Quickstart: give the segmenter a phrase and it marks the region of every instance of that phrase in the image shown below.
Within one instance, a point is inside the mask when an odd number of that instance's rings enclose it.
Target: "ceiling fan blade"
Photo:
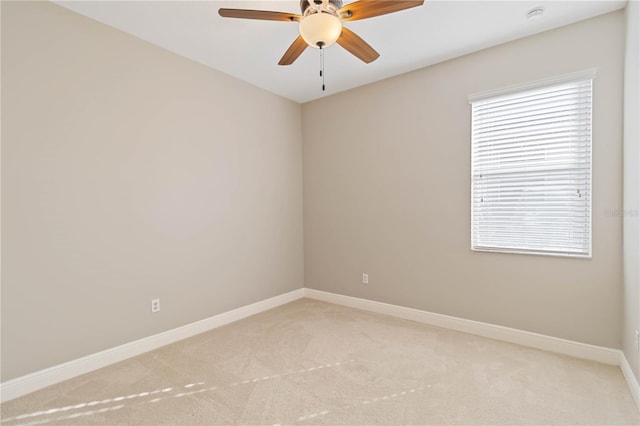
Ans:
[[[341,36],[338,38],[337,43],[352,54],[366,63],[370,63],[377,59],[380,55],[372,47],[356,34],[347,28],[343,26]]]
[[[223,17],[232,18],[254,19],[261,20],[282,21],[286,21],[290,22],[295,21],[299,21],[302,17],[298,15],[290,13],[258,10],[238,9],[219,8],[219,15]]]
[[[293,63],[303,52],[308,46],[308,45],[300,35],[291,45],[278,63],[278,65],[289,65]]]
[[[360,0],[347,5],[340,9],[338,13],[343,21],[351,21],[364,19],[387,14],[415,7],[423,5],[424,0]]]

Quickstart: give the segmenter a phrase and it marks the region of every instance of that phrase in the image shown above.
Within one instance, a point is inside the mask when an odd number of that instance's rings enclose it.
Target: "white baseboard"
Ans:
[[[620,353],[620,367],[629,387],[633,398],[639,410],[640,410],[640,385],[633,372],[629,364],[627,359],[622,351]]]
[[[127,359],[172,343],[179,341],[247,317],[276,307],[304,297],[304,290],[303,288],[267,299],[207,318],[190,324],[103,351],[7,381],[0,384],[0,402],[8,401],[43,388]]]
[[[583,359],[591,360],[612,365],[620,365],[620,357],[621,351],[617,350],[563,339],[507,327],[491,324],[410,308],[343,295],[304,288],[305,297],[351,307],[449,329],[539,349],[563,354]]]

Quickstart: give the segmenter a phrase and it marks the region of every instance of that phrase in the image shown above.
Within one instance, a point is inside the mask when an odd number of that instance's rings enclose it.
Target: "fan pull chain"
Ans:
[[[324,62],[324,51],[322,47],[322,44],[320,44],[320,51],[321,63],[320,76],[322,79],[322,90],[325,91],[325,81]]]

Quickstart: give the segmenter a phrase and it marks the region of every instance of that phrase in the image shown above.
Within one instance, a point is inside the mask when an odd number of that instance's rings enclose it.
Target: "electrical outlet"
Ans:
[[[637,330],[635,330],[636,347],[638,352],[640,352],[640,332]]]
[[[152,299],[151,304],[151,312],[154,313],[159,312],[160,310],[160,299]]]
[[[369,280],[368,274],[364,273],[362,275],[362,283],[364,284],[368,284]]]

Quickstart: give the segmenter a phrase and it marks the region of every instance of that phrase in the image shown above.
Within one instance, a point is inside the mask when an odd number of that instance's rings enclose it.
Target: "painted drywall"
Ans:
[[[640,143],[640,126],[638,118],[640,114],[640,2],[631,0],[626,7],[626,41],[624,91],[624,203],[621,215],[623,219],[624,234],[623,238],[624,246],[624,291],[623,342],[622,349],[636,377],[640,383],[640,364],[638,343],[636,341],[635,331],[640,329]]]
[[[608,212],[622,207],[622,124],[624,32],[624,14],[620,11],[509,43],[303,105],[304,216],[305,286],[311,288],[521,329],[592,344],[616,348],[621,347],[622,275],[622,219]],[[475,252],[470,251],[470,95],[592,68],[598,68],[594,85],[593,182],[593,258],[589,260],[557,257]],[[362,284],[362,273],[369,273],[369,285]]]
[[[299,288],[303,286],[302,229],[302,159],[300,106],[47,2],[2,2],[2,381],[109,348]],[[149,302],[160,297],[161,311],[152,315]]]

